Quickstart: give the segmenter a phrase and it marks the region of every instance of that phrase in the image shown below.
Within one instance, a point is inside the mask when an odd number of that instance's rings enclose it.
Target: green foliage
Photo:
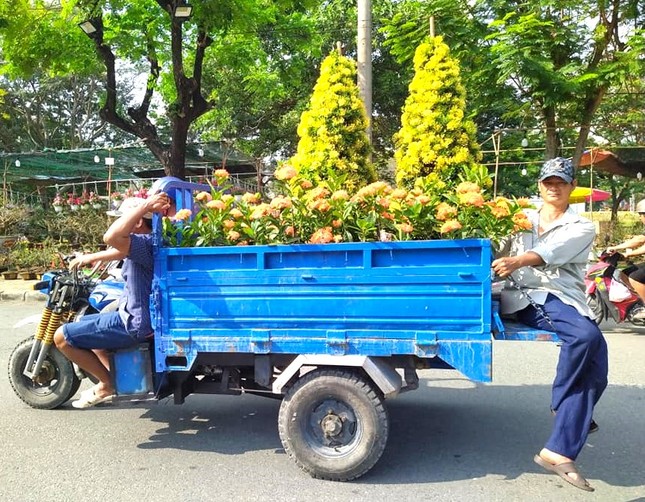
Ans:
[[[73,250],[92,252],[104,246],[102,237],[110,222],[106,214],[102,211],[90,209],[76,212],[56,213],[51,210],[33,209],[22,206],[18,207],[5,205],[0,210],[0,235],[13,235],[21,237],[8,248],[0,249],[0,266],[11,270],[38,269],[48,268],[53,261],[57,261],[58,253],[68,254]]]
[[[249,43],[248,56],[241,65],[232,57],[233,64],[221,72],[228,76],[229,88],[243,88],[247,96],[258,97],[257,104],[266,96],[268,105],[278,100],[284,107],[288,90],[281,89],[280,77],[287,73],[272,72],[272,66],[285,65],[291,60],[301,64],[302,59],[285,50],[288,60],[278,51],[267,51],[267,58],[258,50],[258,39],[268,46],[275,37],[274,29],[292,16],[306,22],[305,10],[317,2],[313,0],[270,2],[263,0],[192,0],[192,16],[178,24],[171,13],[177,4],[174,0],[139,0],[135,2],[120,0],[70,0],[54,6],[42,0],[34,2],[0,0],[0,44],[7,63],[3,68],[7,74],[28,77],[38,74],[100,74],[104,76],[105,94],[100,113],[103,120],[145,142],[169,174],[184,176],[184,155],[191,125],[201,116],[219,104],[213,99],[207,99],[215,92],[203,76],[217,56],[225,60],[227,42],[239,38],[234,45],[241,48],[243,38]],[[126,84],[130,81],[132,68],[147,76],[147,93],[130,94]],[[289,35],[277,37],[287,44],[297,39],[300,47],[311,39],[311,29],[296,34],[287,27]],[[78,27],[78,22],[92,20],[97,30],[88,38]],[[238,99],[236,109],[227,113],[223,124],[232,124],[241,104],[248,104],[248,99]],[[254,137],[257,131],[237,130],[221,137]],[[218,54],[208,49],[215,42],[221,50]],[[262,111],[253,111],[252,117],[262,116]],[[275,110],[271,116],[279,116],[281,111]],[[230,69],[242,70],[237,74]]]
[[[579,87],[576,76],[580,76],[581,67],[579,58],[572,57],[572,51],[581,41],[581,30],[575,25],[561,23],[549,16],[543,16],[538,6],[531,12],[511,12],[490,24],[494,32],[488,37],[496,42],[491,48],[499,74],[498,82],[502,83],[512,76],[518,76],[524,85],[532,87],[536,96],[544,106],[551,106],[559,102],[564,98],[570,98]],[[588,79],[594,77],[587,74]]]
[[[24,271],[25,270],[42,272],[51,266],[52,263],[57,261],[58,253],[64,250],[55,242],[48,239],[41,243],[32,243],[25,239],[16,243],[11,249],[4,260],[4,265],[10,270]]]
[[[576,130],[575,124],[588,125],[592,123],[597,109],[602,102],[608,89],[619,86],[632,74],[643,75],[642,54],[642,33],[639,29],[643,22],[643,15],[633,8],[633,2],[618,2],[608,3],[596,0],[526,2],[511,10],[505,6],[491,25],[491,32],[487,38],[492,44],[490,65],[498,70],[498,83],[514,82],[518,94],[518,106],[509,113],[521,113],[529,120],[536,117],[540,126],[545,127],[545,156],[549,158],[561,154],[560,149],[565,140],[576,143],[576,151],[571,153],[575,162],[587,144],[588,134],[587,126]],[[563,139],[563,133],[569,133],[569,137]]]
[[[399,186],[412,186],[418,178],[433,175],[443,180],[455,180],[458,174],[465,168],[469,168],[481,158],[476,138],[475,123],[465,119],[465,91],[461,83],[458,64],[450,55],[449,49],[441,37],[436,37],[429,42],[421,44],[416,51],[414,59],[415,75],[409,87],[409,95],[406,101],[402,117],[402,127],[395,137],[396,181]]]
[[[253,157],[268,157],[279,151],[291,156],[297,143],[297,126],[300,114],[305,107],[316,79],[315,70],[320,57],[320,41],[311,18],[297,12],[277,13],[259,25],[260,20],[253,20],[258,29],[253,34],[246,29],[240,31],[223,33],[214,39],[208,50],[209,57],[205,62],[203,84],[214,107],[197,121],[192,132],[203,140],[224,140]]]
[[[52,213],[51,211],[37,212],[32,220],[33,232],[39,234],[39,241],[47,237],[64,245],[69,245],[75,249],[96,250],[103,245],[103,235],[111,223],[110,219],[103,210],[88,209],[75,212]]]
[[[4,64],[1,71],[3,74],[15,77],[29,77],[36,73],[43,73],[51,76],[73,73],[80,75],[88,75],[99,70],[99,65],[92,47],[86,43],[86,37],[76,24],[61,16],[61,10],[48,6],[50,2],[40,1],[35,2],[20,0],[13,1],[3,0],[0,4],[0,31]]]
[[[546,105],[553,105],[554,146],[571,146],[583,121],[591,123],[594,134],[618,143],[624,130],[630,144],[642,144],[642,108],[640,100],[629,104],[612,96],[627,96],[626,92],[641,92],[627,81],[643,77],[643,11],[636,0],[609,3],[598,0],[545,0],[538,2],[443,0],[372,0],[373,27],[373,137],[375,162],[383,172],[392,153],[392,141],[412,74],[410,62],[415,50],[428,34],[428,17],[433,14],[437,33],[441,33],[459,63],[468,98],[465,116],[476,121],[480,144],[488,140],[493,132],[507,127],[535,131],[531,142],[532,152],[502,151],[499,189],[512,194],[534,192],[533,174],[543,155]],[[208,34],[201,87],[212,108],[189,130],[188,140],[223,139],[255,157],[289,157],[295,150],[297,124],[316,79],[321,55],[339,39],[344,45],[344,54],[355,57],[356,0],[297,1],[235,0],[190,0],[194,15],[183,23],[182,74],[192,77],[198,31]],[[178,95],[172,67],[169,14],[161,8],[169,0],[71,0],[63,2],[0,0],[0,41],[3,53],[2,74],[11,76],[75,74],[101,76],[104,72],[92,43],[76,25],[100,11],[103,15],[105,41],[112,47],[118,60],[117,86],[121,116],[128,118],[127,108],[140,106],[140,94],[130,93],[124,82],[133,81],[131,71],[148,72],[150,55],[160,62],[161,77],[147,79],[156,94],[148,116],[162,143],[170,144],[173,132],[170,110],[183,114],[174,103]],[[11,120],[1,138],[6,150],[32,147],[29,138]],[[66,124],[58,127],[46,147],[55,148],[76,135]],[[14,102],[33,102],[30,95],[13,96],[10,91],[0,115],[7,117],[17,113]],[[597,96],[614,103],[593,120],[582,119],[585,107],[593,112]],[[86,135],[102,141],[124,142],[99,132]],[[528,176],[520,176],[522,165],[512,166],[512,162],[531,162]],[[505,136],[502,150],[518,145]],[[494,165],[494,155],[484,153],[486,165]],[[104,100],[104,91],[91,92],[96,101]],[[56,119],[41,120],[40,114],[31,114],[54,128]],[[593,92],[608,85],[604,96]],[[21,143],[11,142],[19,131]],[[47,103],[34,109],[51,110]]]
[[[347,188],[352,189],[364,186],[377,178],[370,157],[370,146],[366,132],[368,123],[356,83],[356,67],[354,62],[334,51],[322,62],[320,77],[315,85],[309,108],[302,115],[298,131],[300,139],[296,155],[290,161],[300,175],[314,182],[331,179],[339,175],[345,176]]]
[[[0,149],[8,152],[35,151],[46,149],[64,150],[91,147],[97,145],[104,146],[107,139],[123,142],[125,136],[115,137],[99,116],[102,93],[102,86],[98,77],[62,76],[50,76],[39,74],[29,79],[0,77],[6,91],[3,104],[0,100]],[[45,174],[40,171],[33,174]]]
[[[392,14],[382,21],[382,26],[379,30],[385,37],[381,45],[395,57],[395,61],[411,69],[416,48],[427,40],[430,16],[434,16],[436,33],[441,34],[450,48],[451,56],[459,62],[462,82],[466,89],[468,98],[466,116],[475,121],[480,135],[480,143],[502,124],[500,117],[504,116],[503,127],[514,127],[519,106],[515,95],[516,91],[510,82],[498,83],[498,69],[489,62],[491,58],[489,44],[483,42],[489,31],[487,25],[490,18],[495,16],[496,10],[506,8],[498,2],[469,2],[465,0],[407,0],[403,2],[396,2]],[[408,86],[409,78],[399,70],[401,84]]]
[[[611,144],[617,144],[628,146],[645,145],[645,110],[643,106],[643,97],[645,93],[645,68],[640,72],[635,72],[623,81],[620,86],[616,86],[608,92],[598,110],[596,125],[594,129],[595,134],[602,137]]]
[[[60,213],[49,210],[5,206],[0,209],[0,235],[22,235],[30,242],[40,243],[47,240],[78,249],[96,250],[103,245],[103,235],[111,222],[103,210],[90,209],[73,212],[69,211]]]

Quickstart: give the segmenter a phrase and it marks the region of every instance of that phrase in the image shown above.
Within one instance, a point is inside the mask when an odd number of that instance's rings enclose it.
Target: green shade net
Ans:
[[[61,182],[128,179],[137,178],[156,178],[164,175],[163,168],[147,147],[129,146],[109,149],[89,149],[62,151],[45,150],[40,152],[1,153],[0,158],[3,166],[4,178],[10,183],[23,182],[41,185],[51,185]],[[238,152],[232,150],[221,143],[214,142],[187,146],[185,167],[187,176],[210,175],[213,170],[224,167],[232,174],[240,176],[253,176],[257,174],[254,161]],[[105,158],[114,158],[113,166],[106,165]]]

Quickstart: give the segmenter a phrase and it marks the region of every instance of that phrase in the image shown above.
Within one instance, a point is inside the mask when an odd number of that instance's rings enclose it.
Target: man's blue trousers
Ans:
[[[575,460],[582,449],[586,440],[593,415],[594,406],[598,402],[608,383],[608,355],[606,342],[600,330],[594,321],[580,314],[575,308],[564,303],[550,293],[542,307],[543,312],[531,305],[518,313],[518,320],[532,327],[556,332],[562,343],[555,378],[553,383],[551,409],[556,413],[552,433],[544,447],[571,459]]]

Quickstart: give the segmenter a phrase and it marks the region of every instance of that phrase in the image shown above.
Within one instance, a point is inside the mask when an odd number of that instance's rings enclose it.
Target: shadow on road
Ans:
[[[422,388],[388,402],[391,428],[387,448],[378,464],[356,483],[381,484],[407,484],[463,480],[495,475],[511,480],[527,472],[542,472],[531,460],[549,435],[552,420],[549,411],[550,387],[545,385],[526,385],[518,387],[490,385],[476,385],[466,379],[451,381],[421,381]],[[198,451],[211,451],[233,455],[247,451],[269,449],[284,454],[277,431],[278,401],[255,397],[190,396],[183,406],[159,405],[147,410],[141,417],[163,425],[148,441],[138,446],[144,449],[171,448]],[[596,417],[601,429],[590,437],[578,461],[581,470],[591,479],[599,479],[611,486],[639,487],[643,485],[642,452],[645,445],[641,436],[645,404],[642,388],[610,386],[598,406]],[[456,381],[459,388],[450,388]]]
[[[184,405],[175,406],[171,399],[154,406],[146,411],[142,417],[164,425],[147,442],[138,446],[143,449],[170,448],[197,451],[217,451],[218,453],[235,455],[249,451],[282,448],[277,430],[277,418],[280,401],[250,396],[239,397],[194,395],[188,397]]]

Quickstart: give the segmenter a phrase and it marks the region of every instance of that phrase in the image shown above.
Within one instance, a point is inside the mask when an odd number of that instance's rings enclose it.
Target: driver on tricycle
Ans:
[[[104,235],[104,241],[110,248],[99,253],[78,257],[76,264],[81,265],[100,260],[124,260],[122,274],[125,281],[125,287],[117,311],[85,316],[78,322],[64,324],[57,329],[54,336],[54,342],[59,351],[85,371],[99,380],[97,385],[81,393],[80,399],[71,403],[76,408],[87,408],[112,401],[115,392],[108,367],[99,355],[101,350],[111,350],[131,347],[144,340],[153,332],[150,320],[149,302],[153,273],[153,256],[151,232],[151,220],[153,212],[163,213],[171,207],[171,201],[167,194],[159,192],[146,199],[132,197],[124,201],[120,209],[123,214],[110,226]]]

